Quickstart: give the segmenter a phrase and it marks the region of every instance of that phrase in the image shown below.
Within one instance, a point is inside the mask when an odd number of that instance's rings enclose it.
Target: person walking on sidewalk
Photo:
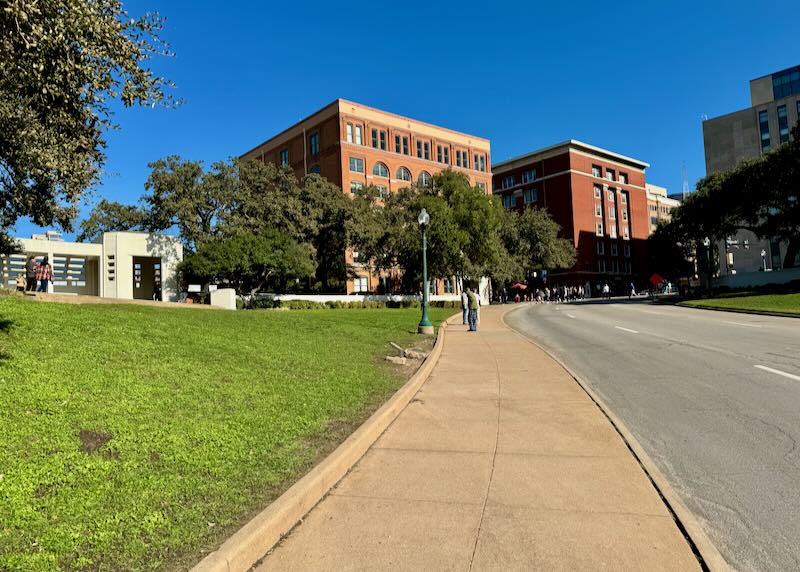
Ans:
[[[468,304],[469,304],[468,296],[467,292],[468,288],[462,291],[461,300],[463,319],[463,324],[466,325],[468,324],[469,310]]]
[[[477,319],[478,303],[478,299],[475,293],[469,288],[467,288],[466,292],[468,299],[468,313],[469,331],[473,332],[477,330]]]
[[[45,256],[40,264],[36,268],[36,278],[39,282],[37,292],[48,292],[48,284],[53,278],[53,270],[51,265],[50,265],[48,256]]]
[[[32,292],[36,290],[37,283],[36,274],[37,264],[34,255],[29,255],[25,265],[26,275],[26,282],[25,291],[29,291]]]

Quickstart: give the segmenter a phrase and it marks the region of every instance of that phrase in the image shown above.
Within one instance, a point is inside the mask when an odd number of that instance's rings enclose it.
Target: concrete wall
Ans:
[[[163,301],[179,301],[179,287],[176,274],[176,267],[183,257],[182,245],[177,237],[141,232],[114,232],[104,234],[102,239],[103,259],[102,296],[133,300],[133,257],[161,257],[162,293]]]
[[[420,297],[416,295],[325,295],[303,294],[258,294],[257,298],[274,299],[283,301],[300,300],[317,302],[321,303],[332,302],[350,302],[371,301],[386,302],[390,301],[395,302],[416,300],[420,300]],[[488,305],[490,294],[488,286],[488,281],[482,281],[480,288],[482,305]],[[433,295],[429,297],[429,301],[449,301],[460,302],[460,296],[456,295]]]
[[[796,280],[800,280],[800,268],[796,268],[788,270],[767,272],[758,272],[742,273],[734,275],[722,276],[713,282],[714,287],[726,286],[732,288],[743,288],[761,286],[772,284],[784,284]]]

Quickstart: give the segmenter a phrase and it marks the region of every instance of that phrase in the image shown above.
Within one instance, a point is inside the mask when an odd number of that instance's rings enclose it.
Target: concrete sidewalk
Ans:
[[[508,307],[482,308],[479,332],[470,334],[460,325],[448,328],[442,355],[428,382],[358,464],[278,547],[265,558],[256,570],[636,570],[700,570],[699,564],[659,496],[617,432],[575,381],[551,358],[502,324],[501,317]]]

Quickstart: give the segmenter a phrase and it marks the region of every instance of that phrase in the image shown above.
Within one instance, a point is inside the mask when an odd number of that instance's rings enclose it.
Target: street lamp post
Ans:
[[[711,240],[706,236],[703,240],[703,244],[706,248],[707,266],[707,287],[709,294],[711,293],[712,283],[712,267],[711,244]]]
[[[426,249],[427,251],[426,234],[426,228],[431,218],[424,207],[418,217],[418,222],[421,228],[422,234],[423,281],[422,312],[421,320],[418,326],[418,333],[430,335],[434,333],[434,329],[428,315],[428,286]]]

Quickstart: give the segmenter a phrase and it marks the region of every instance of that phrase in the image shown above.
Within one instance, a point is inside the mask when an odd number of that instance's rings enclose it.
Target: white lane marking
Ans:
[[[731,321],[727,321],[723,320],[723,324],[724,323],[735,325],[746,326],[746,327],[761,328],[762,326],[763,325],[752,324],[739,322]]]
[[[766,366],[760,365],[756,365],[753,367],[769,372],[786,377],[793,380],[800,381],[800,376],[792,374],[775,369]]]
[[[576,318],[576,316],[572,314],[567,313],[566,315],[570,318]]]
[[[621,330],[632,333],[636,334],[640,333],[638,331],[622,327],[618,326],[615,326],[615,328]]]

